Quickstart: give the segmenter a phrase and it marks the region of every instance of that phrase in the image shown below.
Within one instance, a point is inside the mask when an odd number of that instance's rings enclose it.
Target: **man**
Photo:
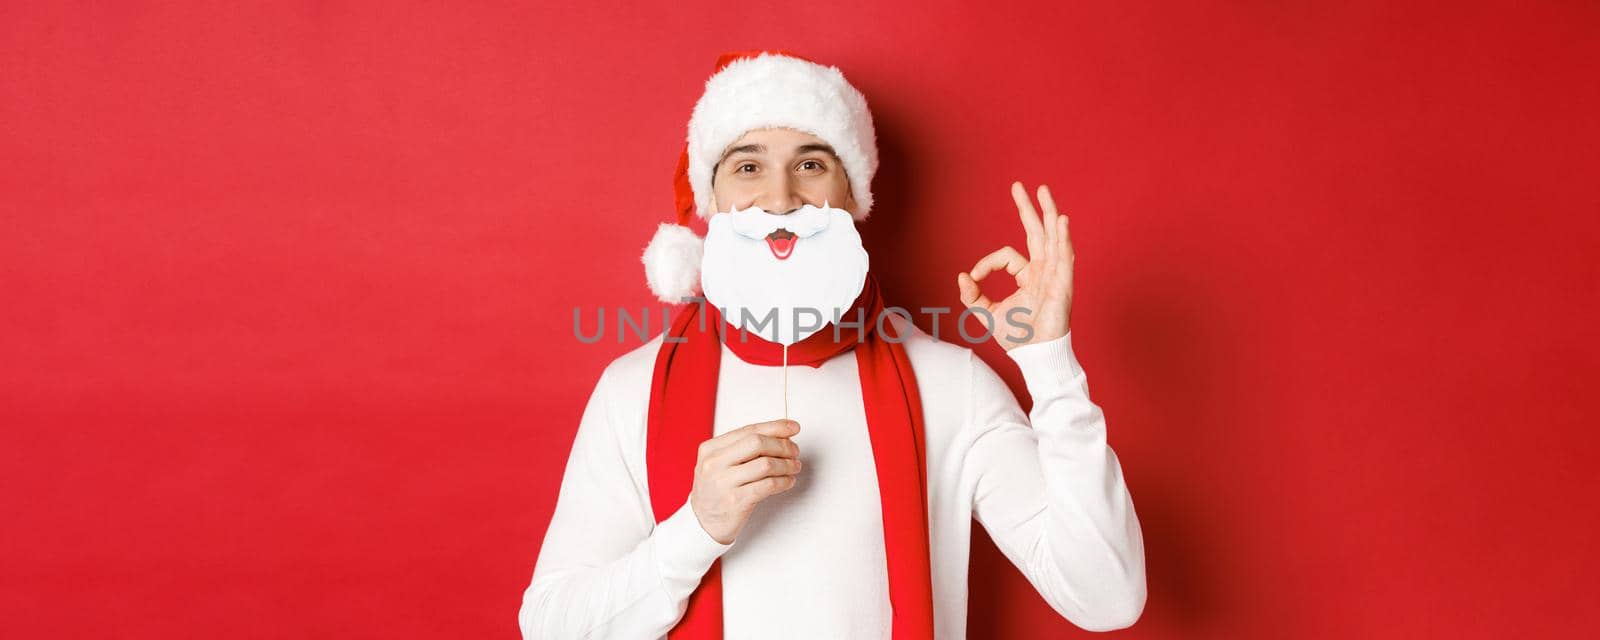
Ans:
[[[677,224],[663,224],[644,255],[648,282],[658,297],[676,303],[704,289],[711,304],[689,304],[665,332],[607,365],[583,413],[548,530],[518,617],[525,638],[965,638],[970,520],[975,518],[1056,612],[1087,630],[1129,627],[1142,613],[1146,595],[1142,533],[1100,410],[1088,397],[1087,380],[1069,345],[1072,255],[1066,222],[1045,187],[1038,190],[1040,214],[1019,182],[1012,186],[1029,253],[1002,247],[956,278],[959,293],[1020,368],[1035,405],[1027,415],[996,373],[966,347],[927,335],[895,313],[852,323],[836,313],[827,329],[780,339],[710,331],[734,326],[721,316],[711,283],[750,280],[757,261],[713,260],[716,243],[738,243],[725,221],[820,220],[832,210],[850,227],[868,216],[877,152],[866,100],[838,72],[784,52],[725,54],[695,109],[679,171]],[[982,294],[978,281],[1002,268],[1018,281],[1017,292],[997,302]],[[867,274],[853,303],[835,309],[882,312],[876,281]],[[771,254],[780,260],[809,250],[813,238],[785,239]],[[853,267],[817,265],[803,280],[848,275]],[[711,222],[704,244],[686,226],[695,213]],[[823,233],[848,244],[855,230],[833,227]]]

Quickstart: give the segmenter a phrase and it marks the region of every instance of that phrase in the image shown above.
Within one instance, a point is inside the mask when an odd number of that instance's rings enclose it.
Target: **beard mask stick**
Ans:
[[[783,346],[783,417],[788,420],[787,375],[789,346],[823,329],[829,320],[843,315],[863,290],[869,261],[850,212],[824,204],[821,208],[808,204],[791,213],[778,216],[754,207],[711,215],[705,237],[700,278],[705,299],[723,311],[731,323]],[[820,320],[814,323],[801,322],[801,313]]]

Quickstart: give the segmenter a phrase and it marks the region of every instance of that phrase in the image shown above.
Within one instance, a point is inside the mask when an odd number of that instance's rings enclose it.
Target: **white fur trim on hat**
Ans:
[[[660,225],[641,256],[645,269],[648,286],[654,295],[663,302],[676,303],[685,302],[684,297],[696,295],[699,291],[703,240],[688,227],[668,222]]]
[[[705,218],[713,213],[711,205],[713,168],[727,147],[751,130],[772,127],[787,127],[811,133],[832,146],[843,164],[858,211],[853,217],[858,221],[865,219],[873,203],[870,184],[878,166],[878,154],[871,115],[864,96],[846,80],[840,70],[784,55],[764,53],[759,56],[732,61],[707,81],[705,92],[695,105],[689,124],[687,140],[688,178],[695,195],[698,216]]]

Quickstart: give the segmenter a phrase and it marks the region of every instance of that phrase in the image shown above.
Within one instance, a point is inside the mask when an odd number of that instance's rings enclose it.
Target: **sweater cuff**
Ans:
[[[681,594],[685,595],[695,589],[713,562],[734,546],[718,542],[703,528],[687,500],[682,507],[657,525],[654,535],[656,542],[656,560],[661,574]]]
[[[1023,375],[1025,386],[1033,397],[1055,396],[1078,387],[1075,383],[1085,374],[1072,349],[1070,329],[1065,335],[1049,341],[1024,345],[1006,352],[1017,364]]]

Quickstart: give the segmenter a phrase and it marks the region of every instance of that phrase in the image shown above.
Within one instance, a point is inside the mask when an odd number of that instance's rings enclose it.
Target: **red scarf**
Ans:
[[[890,602],[893,610],[892,637],[898,640],[933,638],[933,612],[922,408],[913,371],[903,345],[879,336],[877,320],[884,309],[876,280],[869,272],[862,294],[842,317],[846,323],[862,320],[862,328],[840,325],[837,341],[832,324],[789,347],[789,363],[819,367],[829,358],[855,348],[867,424],[879,483]],[[783,347],[727,323],[713,304],[691,304],[673,321],[656,359],[648,411],[647,460],[648,481],[655,518],[661,522],[683,505],[690,495],[699,443],[714,436],[713,420],[722,342],[744,361],[761,365],[781,365]],[[671,639],[721,640],[723,628],[720,559],[714,562],[688,601],[686,614],[668,634]],[[895,331],[886,318],[884,330]]]

